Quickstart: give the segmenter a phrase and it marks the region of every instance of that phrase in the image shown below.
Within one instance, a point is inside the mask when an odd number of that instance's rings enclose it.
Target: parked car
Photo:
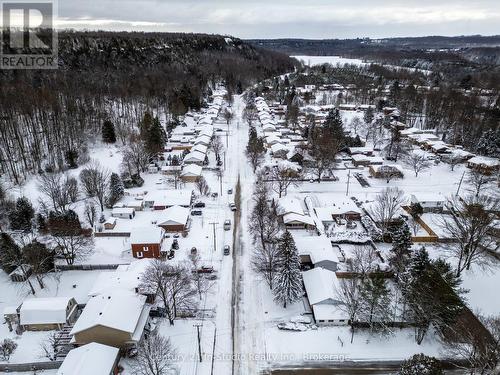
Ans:
[[[231,228],[231,220],[228,219],[224,221],[224,230],[230,230]]]
[[[211,197],[213,198],[217,198],[218,197],[218,193],[217,192],[213,192],[212,194],[211,192]]]
[[[205,274],[209,274],[214,272],[214,270],[212,266],[202,266],[202,267],[193,272],[201,273]]]
[[[225,245],[223,250],[223,254],[226,255],[230,255],[230,247],[229,245]]]
[[[230,195],[233,193],[233,189],[231,187],[229,190],[228,188],[227,194]]]
[[[173,250],[170,250],[167,254],[167,259],[170,260],[174,258],[175,256],[175,250],[171,249]]]
[[[191,255],[196,255],[197,253],[197,249],[196,247],[192,247],[190,253],[191,251]]]
[[[230,203],[229,206],[231,210],[232,211],[236,211],[237,209],[237,207],[235,203]]]
[[[202,215],[202,211],[200,210],[192,210],[191,213],[192,216],[200,216]]]
[[[207,205],[203,202],[197,202],[195,203],[194,203],[193,207],[198,208],[203,208]]]

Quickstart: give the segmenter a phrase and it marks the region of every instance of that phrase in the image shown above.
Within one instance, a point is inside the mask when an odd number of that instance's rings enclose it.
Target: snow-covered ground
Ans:
[[[305,64],[310,66],[326,64],[331,64],[335,66],[338,65],[344,65],[351,64],[359,66],[366,65],[361,59],[346,58],[339,56],[312,56],[299,55],[295,56],[290,56],[295,58]]]

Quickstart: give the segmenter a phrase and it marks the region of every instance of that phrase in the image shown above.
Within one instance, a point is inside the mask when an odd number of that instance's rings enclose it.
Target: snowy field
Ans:
[[[339,56],[311,56],[299,55],[290,57],[295,58],[305,64],[311,66],[327,64],[331,64],[335,66],[340,64],[341,66],[349,64],[360,66],[366,65],[367,64],[360,59],[356,59],[346,58]]]

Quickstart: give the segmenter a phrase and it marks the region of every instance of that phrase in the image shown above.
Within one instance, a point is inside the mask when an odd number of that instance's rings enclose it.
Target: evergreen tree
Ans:
[[[22,264],[22,254],[21,250],[9,234],[2,232],[0,234],[0,265],[3,270],[8,274],[12,272],[18,265]]]
[[[398,275],[405,267],[410,257],[411,253],[410,251],[412,244],[411,234],[410,229],[407,223],[403,221],[403,223],[391,232],[392,242],[391,257],[389,261],[396,271]]]
[[[480,154],[485,156],[496,157],[500,157],[500,129],[495,130],[488,130],[483,132],[477,144],[476,151]]]
[[[398,375],[444,375],[440,362],[436,358],[424,355],[425,354],[415,354],[409,360],[404,361],[399,371],[398,370]]]
[[[374,112],[372,107],[370,105],[365,112],[364,115],[364,122],[368,125],[372,123],[374,119]]]
[[[161,125],[158,118],[156,116],[152,122],[147,132],[144,137],[145,141],[146,149],[151,155],[156,155],[163,151],[166,139],[164,130]]]
[[[171,165],[174,166],[179,166],[180,164],[179,157],[177,155],[173,155],[173,157],[171,159]]]
[[[124,193],[124,186],[122,181],[119,175],[115,173],[112,173],[110,178],[109,191],[107,199],[107,206],[111,208],[112,207],[123,197]]]
[[[67,164],[70,169],[74,169],[78,167],[77,161],[78,159],[78,151],[77,151],[73,149],[69,149],[69,150],[65,152],[65,159]]]
[[[371,277],[364,278],[361,283],[360,292],[362,303],[362,318],[370,324],[370,329],[379,328],[383,329],[387,326],[385,324],[390,320],[390,314],[391,294],[389,289],[387,286],[385,278],[380,274],[376,274]]]
[[[328,132],[331,137],[341,143],[341,147],[345,144],[345,136],[342,119],[340,113],[338,109],[332,109],[327,116],[323,125],[323,128]]]
[[[16,204],[14,210],[9,213],[9,218],[11,229],[15,230],[30,231],[32,227],[32,220],[34,217],[35,212],[31,203],[26,197],[22,197],[17,199]]]
[[[116,141],[116,137],[114,125],[110,120],[105,120],[103,124],[102,131],[102,141],[106,143],[115,143]]]
[[[144,115],[143,119],[139,124],[139,128],[141,137],[143,141],[146,141],[147,134],[148,134],[153,122],[153,118],[152,115],[148,112],[147,111]]]
[[[296,246],[292,236],[287,230],[279,240],[278,249],[277,270],[274,283],[274,290],[273,290],[275,301],[282,304],[286,309],[287,303],[292,303],[300,299],[303,291],[302,284],[302,277],[300,271],[300,261]]]

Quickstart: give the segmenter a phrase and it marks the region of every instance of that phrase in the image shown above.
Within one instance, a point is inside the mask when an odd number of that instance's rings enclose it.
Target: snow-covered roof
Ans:
[[[184,157],[183,161],[186,162],[203,162],[205,159],[205,153],[195,150],[196,151],[192,151]]]
[[[276,143],[271,146],[271,151],[274,153],[282,151],[287,153],[290,151],[289,147],[286,146],[280,143]]]
[[[373,148],[374,147],[349,147],[349,152],[351,155],[367,153],[371,153],[374,151]]]
[[[145,310],[146,297],[125,291],[112,291],[112,292],[95,296],[89,299],[82,313],[71,331],[72,336],[73,335],[99,325],[105,327],[107,327],[133,334],[135,332],[144,310]]]
[[[173,225],[178,224],[185,225],[188,219],[189,215],[190,209],[179,206],[172,206],[167,209],[162,213],[161,218],[158,222],[158,225]]]
[[[66,322],[67,316],[67,307],[72,297],[48,297],[44,298],[27,298],[22,304],[20,311],[20,325],[43,324],[62,324]]]
[[[339,305],[331,304],[317,304],[312,306],[313,313],[316,320],[328,321],[329,320],[348,320],[348,317],[346,313],[340,309]]]
[[[336,274],[333,272],[320,267],[317,267],[302,273],[303,281],[310,305],[314,305],[320,303],[333,303],[337,298],[336,296],[338,288],[338,280]]]
[[[141,279],[143,274],[151,263],[153,259],[145,259],[136,260],[128,265],[121,265],[113,272],[101,272],[94,283],[92,288],[88,295],[92,297],[111,291],[122,290],[133,292],[135,293],[141,283]]]
[[[310,216],[298,214],[296,213],[288,213],[284,215],[283,216],[283,222],[286,224],[297,222],[309,225],[315,226],[315,222],[314,221]]]
[[[155,206],[174,206],[172,205],[188,206],[191,204],[192,190],[164,190],[160,191],[154,190],[155,191],[148,192],[144,198],[144,201],[149,202],[153,202]]]
[[[438,191],[432,192],[433,191],[429,191],[425,192],[415,192],[411,194],[410,200],[412,203],[423,202],[442,202],[446,201],[446,197],[442,194],[443,193]]]
[[[129,239],[130,244],[153,244],[160,243],[163,235],[163,230],[157,226],[151,225],[150,226],[136,227],[132,228],[130,236],[130,241]]]
[[[135,208],[127,207],[115,207],[117,208],[113,208],[112,213],[113,215],[118,214],[127,214],[125,215],[133,214],[135,210],[133,209]]]
[[[205,145],[201,144],[196,144],[191,148],[191,152],[196,151],[198,151],[204,154],[206,154],[208,149],[209,148]]]
[[[498,159],[489,157],[481,156],[476,156],[468,160],[468,163],[480,166],[493,167],[500,165],[500,163]]]
[[[325,235],[317,236],[310,236],[294,235],[294,239],[299,255],[309,255],[310,258],[313,264],[324,261],[331,261],[337,263],[339,262],[338,258],[333,248],[329,239]]]
[[[109,375],[112,371],[120,349],[109,346],[93,342],[69,351],[57,373],[57,375]]]
[[[181,173],[181,176],[201,176],[202,172],[202,167],[198,165],[194,164],[190,164],[185,166],[184,166]]]
[[[294,213],[302,215],[304,214],[304,211],[301,200],[292,196],[288,195],[278,199],[277,204],[277,211],[279,215],[283,215],[289,213]]]

